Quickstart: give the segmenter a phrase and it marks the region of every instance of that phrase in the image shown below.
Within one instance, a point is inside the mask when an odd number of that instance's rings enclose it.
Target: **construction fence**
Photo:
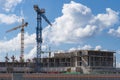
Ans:
[[[108,74],[110,75],[106,74],[93,74],[95,75],[91,74],[87,75],[86,73],[86,75],[80,74],[54,74],[40,73],[1,73],[0,76],[0,80],[120,80],[120,74]]]

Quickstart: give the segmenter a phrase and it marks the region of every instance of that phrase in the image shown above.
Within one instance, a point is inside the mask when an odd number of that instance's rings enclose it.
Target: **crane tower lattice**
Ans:
[[[37,50],[37,54],[36,63],[36,72],[39,72],[40,70],[41,65],[40,67],[41,64],[41,60],[42,46],[42,18],[50,25],[52,25],[45,15],[44,12],[45,14],[45,9],[41,9],[37,6],[39,5],[34,5],[34,10],[36,11],[37,15],[37,21],[36,34]]]

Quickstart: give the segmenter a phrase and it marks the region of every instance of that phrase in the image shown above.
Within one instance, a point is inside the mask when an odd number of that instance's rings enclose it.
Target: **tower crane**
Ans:
[[[40,72],[39,71],[41,65],[41,61],[42,47],[42,24],[41,26],[42,22],[42,17],[49,25],[53,26],[52,25],[45,15],[44,12],[45,14],[45,9],[41,9],[37,6],[39,5],[35,5],[33,6],[35,11],[36,11],[37,15],[37,21],[36,34],[37,50],[37,54],[36,65],[36,72]]]
[[[24,19],[22,19],[22,25],[20,25],[11,29],[5,32],[7,32],[7,33],[12,31],[15,30],[19,29],[20,27],[21,31],[21,49],[20,62],[23,62],[24,60],[24,26],[25,28],[28,24],[28,22],[24,23]]]

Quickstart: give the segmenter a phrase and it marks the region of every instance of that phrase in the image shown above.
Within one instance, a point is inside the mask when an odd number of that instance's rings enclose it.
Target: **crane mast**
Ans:
[[[14,30],[16,30],[20,28],[21,30],[21,51],[20,58],[20,62],[23,62],[24,60],[24,27],[25,27],[29,24],[27,23],[28,22],[24,23],[24,19],[22,19],[22,25],[15,27],[5,32],[10,32]]]
[[[42,46],[42,18],[50,25],[52,25],[44,14],[45,13],[45,9],[41,9],[37,6],[39,5],[34,5],[34,10],[36,11],[37,15],[37,21],[36,34],[37,50],[37,54],[36,63],[36,72],[39,72],[40,70],[41,64],[41,60]]]
[[[23,62],[24,58],[24,26],[21,26],[21,53],[20,58],[20,62]],[[22,25],[24,25],[24,19],[22,19]]]

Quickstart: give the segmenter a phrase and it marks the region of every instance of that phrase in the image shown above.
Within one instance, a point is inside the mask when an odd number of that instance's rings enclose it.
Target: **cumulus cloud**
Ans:
[[[16,14],[10,14],[0,13],[0,25],[1,23],[8,24],[12,24],[16,22],[21,22],[21,19],[25,17],[21,17],[23,16],[21,13],[21,16],[17,16]],[[0,8],[6,11],[7,12],[9,12],[13,10],[17,5],[18,4],[22,2],[22,0],[0,0]]]
[[[94,18],[91,22],[96,23],[100,30],[102,30],[108,27],[110,27],[117,23],[118,23],[119,19],[118,12],[116,12],[113,10],[109,8],[106,8],[106,13],[102,14],[99,14],[96,16]]]
[[[34,46],[36,43],[36,34],[35,33],[30,35],[31,34],[26,33],[25,36],[25,38],[24,43],[26,48],[30,46]]]
[[[117,50],[116,53],[117,54],[119,55],[120,54],[120,50]]]
[[[120,55],[120,50],[118,52]]]
[[[19,50],[20,49],[20,45],[21,35],[20,32],[17,36],[12,39],[3,41],[0,41],[0,45],[1,53],[6,52],[4,53],[9,52],[15,50]],[[34,46],[35,44],[35,34],[30,35],[27,33],[23,36],[25,36],[25,42],[24,40],[25,44],[25,48],[27,48],[31,46]]]
[[[112,28],[113,29],[110,29],[108,33],[111,35],[118,37],[120,37],[120,25],[117,30],[116,28],[116,30]]]
[[[21,43],[20,42],[21,38],[21,34],[20,32],[17,36],[12,39],[8,40],[7,39],[5,36],[5,40],[0,41],[0,54],[7,53],[11,53],[12,51],[12,55],[14,51],[16,54],[15,56],[17,60],[19,60],[20,52],[20,47],[21,49],[20,45]],[[35,33],[30,35],[31,34],[25,33],[24,36],[24,48],[25,46],[24,50],[25,50],[24,54],[24,58],[25,60],[34,58],[35,56],[36,58],[36,34]],[[43,51],[47,49],[45,48],[48,48],[46,45],[42,45],[42,49]]]
[[[25,60],[30,59],[34,59],[32,58],[36,57],[36,47],[36,46],[32,48],[34,49],[31,49],[29,53],[24,55]]]
[[[103,48],[99,45],[95,47],[95,50],[101,50]]]
[[[115,11],[109,8],[107,8],[105,13],[100,13],[96,15],[93,14],[91,9],[86,6],[79,3],[77,3],[73,1],[69,2],[71,3],[64,4],[62,11],[62,16],[59,17],[55,19],[56,20],[52,23],[53,25],[52,27],[48,26],[43,30],[43,38],[44,42],[50,43],[54,44],[54,43],[58,44],[63,43],[78,43],[82,40],[89,37],[93,36],[99,32],[103,31],[103,30],[108,28],[112,26],[118,22],[119,20],[118,12]],[[16,47],[17,49],[19,48],[18,46],[20,42],[18,42],[20,39],[20,33],[18,36],[8,41],[0,41],[0,48],[4,51],[6,51],[8,49],[9,51]],[[16,21],[19,22],[19,18],[21,17],[16,16],[16,15],[7,15],[7,18],[5,14],[0,14],[0,22],[4,23],[9,24],[16,22]],[[29,45],[33,45],[34,44],[36,40],[34,40],[35,38],[35,34],[31,34],[33,35],[27,35],[27,39],[25,39],[25,44]],[[74,49],[101,49],[102,47],[98,45],[95,48],[89,45],[84,45],[83,47],[79,47]],[[29,52],[30,53],[25,55],[25,58],[30,58],[34,55],[35,51],[35,47]],[[8,19],[10,20],[8,21],[5,20],[4,19],[6,17],[6,18],[8,20]],[[8,10],[6,6],[6,11],[9,11],[9,8]],[[17,4],[21,2],[21,0],[17,3]],[[3,15],[5,17],[3,19]],[[11,17],[12,16],[12,19],[10,19]],[[17,5],[12,6],[13,7]],[[7,45],[9,46],[4,46]],[[13,1],[14,3],[14,0]],[[27,46],[26,47],[27,49]]]
[[[116,67],[119,68],[120,68],[120,62],[116,62]]]
[[[92,46],[88,45],[84,45],[81,49],[86,50],[92,49]]]
[[[118,12],[116,12],[113,10],[109,8],[106,9],[106,13],[102,13],[95,15],[92,13],[91,9],[86,6],[79,3],[77,3],[73,1],[69,2],[71,3],[65,4],[64,5],[62,11],[63,15],[55,19],[55,22],[53,22],[53,26],[51,27],[48,26],[48,27],[44,29],[44,39],[49,40],[49,42],[54,43],[58,43],[56,44],[63,43],[73,43],[80,42],[80,40],[93,36],[99,32],[103,31],[103,30],[108,28],[112,26],[118,22],[119,20]],[[45,36],[48,35],[50,36]]]
[[[22,2],[22,0],[4,0],[4,4],[3,7],[4,5],[3,9],[8,12],[14,9],[16,7],[14,6],[18,6],[16,5]]]
[[[102,47],[99,45],[98,45],[94,47],[90,45],[85,45],[83,46],[79,46],[76,48],[74,47],[69,49],[69,51],[80,50],[102,50]]]
[[[20,32],[17,36],[12,39],[8,40],[7,40],[5,36],[5,40],[0,41],[0,54],[5,53],[7,53],[16,51],[18,52],[14,52],[18,54],[15,55],[17,60],[19,60],[20,52],[20,47],[21,49],[20,45],[21,43],[20,42],[21,38],[21,34]],[[36,34],[35,33],[30,35],[31,34],[25,33],[24,36],[24,48],[25,46],[24,50],[25,50],[24,54],[24,58],[25,60],[34,58],[35,56],[36,58]],[[48,48],[47,45],[43,44],[45,45],[42,45],[42,50],[44,51]],[[47,51],[49,51],[48,49]],[[47,53],[46,51],[45,53]]]
[[[24,18],[23,17],[19,16],[17,16],[14,14],[7,15],[5,14],[0,14],[0,23],[11,24],[17,22],[22,22],[20,21]]]
[[[34,47],[27,53],[26,52],[24,56],[25,60],[30,59],[34,59],[32,58],[36,57],[37,52],[36,49],[37,51],[36,46],[32,46]],[[47,45],[43,44],[45,45],[42,45],[42,52],[41,57],[47,57],[49,52]],[[52,50],[51,52],[53,53]]]

